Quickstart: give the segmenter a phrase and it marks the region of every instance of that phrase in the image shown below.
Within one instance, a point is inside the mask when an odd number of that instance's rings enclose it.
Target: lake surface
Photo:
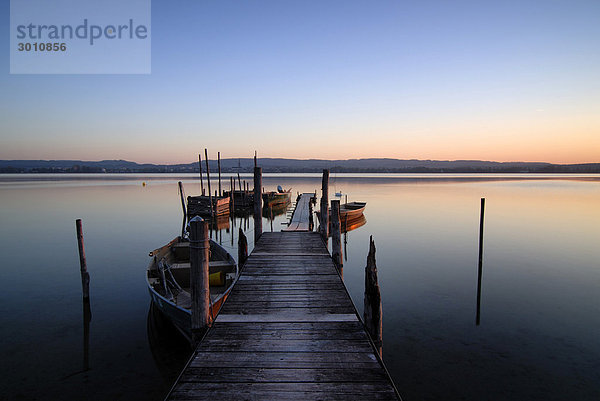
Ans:
[[[347,234],[344,279],[356,306],[362,313],[364,270],[370,234],[376,242],[378,271],[383,303],[383,358],[404,400],[600,400],[600,175],[569,176],[527,175],[419,175],[331,174],[330,195],[342,190],[350,201],[367,201],[365,225]],[[3,289],[0,293],[0,357],[4,367],[0,387],[3,400],[162,400],[190,354],[188,346],[162,322],[149,318],[150,304],[143,275],[149,260],[148,253],[179,234],[183,218],[176,181],[183,180],[187,194],[198,194],[200,185],[194,175],[98,175],[0,175],[0,248],[5,258],[0,274]],[[90,282],[91,319],[85,328],[75,228],[76,218],[82,218]],[[295,192],[320,192],[321,176],[308,174],[288,175],[264,174],[263,187],[273,190],[278,184]],[[480,198],[486,197],[484,252],[480,325],[475,325]],[[236,255],[237,229],[243,227],[252,248],[252,220],[237,219],[212,235]],[[280,230],[287,217],[283,214],[263,221],[263,230]],[[85,348],[84,333],[89,329],[89,347]]]

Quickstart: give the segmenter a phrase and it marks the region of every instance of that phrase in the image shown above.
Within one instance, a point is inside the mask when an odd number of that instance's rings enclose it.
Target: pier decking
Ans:
[[[216,319],[167,398],[173,400],[394,400],[399,399],[392,382],[368,337],[342,281],[319,234],[311,232],[266,232],[261,235],[244,266],[242,273]],[[308,215],[308,201],[296,207],[305,207]]]
[[[287,228],[286,228],[281,231],[310,231],[310,226],[309,219],[311,218],[310,213],[310,204],[311,200],[315,195],[312,193],[303,193],[298,200],[291,219],[290,223]]]

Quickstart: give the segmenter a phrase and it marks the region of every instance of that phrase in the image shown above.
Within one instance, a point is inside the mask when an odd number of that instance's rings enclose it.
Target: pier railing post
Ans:
[[[366,328],[380,355],[382,350],[382,307],[380,291],[378,283],[376,260],[375,256],[376,252],[375,244],[371,235],[370,238],[369,252],[367,258],[367,263],[365,269],[365,281],[364,308],[363,317]]]
[[[340,200],[331,200],[331,219],[332,241],[332,257],[333,261],[341,275],[343,275],[343,259],[342,255],[341,234],[340,209]]]
[[[329,219],[328,207],[329,203],[328,188],[329,169],[323,169],[322,186],[322,194],[320,208],[320,229],[322,238],[326,242],[328,241]]]
[[[89,302],[89,285],[90,277],[87,271],[87,266],[85,252],[83,236],[82,223],[81,219],[76,219],[76,231],[77,235],[78,247],[80,262],[80,268],[82,284],[82,288],[83,300]]]
[[[208,229],[208,222],[197,216],[190,220],[190,255],[191,311],[192,309],[191,324],[192,334],[194,343],[198,344],[210,322],[210,301],[209,278],[209,253],[210,249]]]
[[[239,228],[238,245],[238,267],[241,269],[245,263],[248,257],[248,244],[247,239],[241,227]]]
[[[255,167],[254,170],[254,243],[256,243],[262,234],[262,195],[261,191],[262,185],[262,167]]]

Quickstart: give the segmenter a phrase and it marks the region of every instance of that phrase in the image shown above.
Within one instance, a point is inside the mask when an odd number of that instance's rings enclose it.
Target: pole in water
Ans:
[[[382,354],[382,307],[380,291],[377,272],[376,260],[375,256],[376,252],[375,244],[371,235],[370,237],[369,252],[367,258],[367,263],[365,269],[365,282],[364,305],[364,314],[363,312],[364,323],[368,332],[380,355]]]
[[[208,222],[197,216],[190,220],[190,272],[191,294],[191,325],[193,340],[196,345],[199,342],[210,323],[210,301],[209,278],[209,251],[210,249],[208,231]]]
[[[83,297],[84,301],[89,301],[89,285],[90,277],[87,271],[87,266],[85,253],[84,242],[83,236],[82,223],[81,219],[76,219],[76,228],[78,244],[78,248],[80,261],[80,268],[82,283],[82,289]]]
[[[329,169],[323,169],[322,184],[322,194],[320,212],[321,215],[320,220],[320,229],[322,237],[324,242],[328,242],[329,218],[329,202],[328,189]]]
[[[245,264],[246,260],[248,257],[248,244],[247,239],[242,229],[242,227],[239,228],[238,245],[238,267],[240,268]]]
[[[180,195],[181,202],[182,206],[183,216],[183,222],[181,236],[183,238],[185,231],[185,225],[187,221],[187,213],[184,195],[184,191],[182,182],[180,181],[179,180],[178,184]]]
[[[199,166],[199,174],[200,178],[201,192],[202,197],[205,193],[203,185],[202,168],[201,158],[201,154],[198,154]]]
[[[254,170],[254,239],[255,247],[258,240],[262,234],[262,196],[261,192],[262,184],[262,167],[255,167]]]
[[[481,296],[482,274],[483,250],[483,238],[484,220],[485,202],[485,198],[481,198],[480,215],[480,222],[479,245],[478,270],[477,293],[476,321],[476,325],[480,325],[480,318]]]
[[[341,235],[340,210],[340,200],[331,200],[331,220],[332,242],[332,257],[333,261],[341,275],[343,278],[343,263],[341,241]]]
[[[218,152],[218,177],[219,193],[219,197],[223,196],[222,195],[221,180],[221,165],[220,152]]]
[[[205,158],[207,174],[207,181],[209,198],[210,208],[211,217],[215,217],[213,202],[211,191],[210,178],[209,162],[208,157],[207,150],[205,147]]]
[[[257,152],[255,149],[254,158],[254,166],[255,168],[258,167],[257,162]]]

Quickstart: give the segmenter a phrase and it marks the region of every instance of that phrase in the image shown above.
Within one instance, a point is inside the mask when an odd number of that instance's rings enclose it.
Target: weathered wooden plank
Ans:
[[[385,386],[381,386],[379,383],[359,382],[321,382],[317,383],[306,382],[302,384],[302,390],[306,392],[320,392],[331,391],[340,394],[348,395],[355,392],[366,393],[386,393],[389,391]],[[293,382],[271,383],[273,382],[265,382],[261,383],[232,383],[231,387],[242,393],[261,390],[267,392],[273,391],[288,392],[297,392],[298,388],[297,383]],[[182,392],[203,388],[206,392],[222,390],[223,386],[217,383],[186,382],[181,385]]]
[[[311,277],[310,275],[286,275],[278,276],[266,275],[258,276],[246,275],[242,275],[237,282],[242,283],[249,281],[258,281],[261,283],[275,282],[276,283],[283,283],[283,284],[291,282],[311,283],[315,281]],[[337,283],[341,280],[338,275],[326,275],[319,278],[318,283],[324,283],[328,282]]]
[[[357,330],[363,332],[364,330],[362,323],[356,320],[350,321],[338,321],[306,322],[295,322],[291,323],[287,322],[257,322],[251,323],[229,322],[224,322],[219,320],[214,323],[211,330],[223,328],[224,329],[232,329],[246,332],[256,330],[256,331],[275,330],[313,330],[317,331],[336,330],[354,331]]]
[[[173,394],[173,400],[325,400],[346,400],[350,399],[373,400],[397,400],[393,390],[386,386],[382,386],[378,383],[355,383],[343,382],[341,383],[229,383],[225,386],[221,383],[183,383]]]
[[[266,330],[261,332],[255,331],[240,334],[238,330],[216,330],[212,330],[206,338],[212,338],[225,337],[231,335],[241,339],[250,340],[258,340],[263,338],[299,340],[362,340],[368,339],[363,332],[356,331],[330,330],[319,331],[305,330]]]
[[[218,318],[220,322],[333,322],[358,321],[358,318],[356,314],[313,314],[294,312],[285,313],[280,311],[267,314],[248,314],[244,315],[240,314],[235,314],[219,313]]]
[[[329,352],[275,352],[265,351],[261,352],[233,351],[216,352],[212,351],[206,352],[200,351],[196,353],[190,365],[194,367],[207,367],[211,366],[230,367],[243,367],[245,366],[279,368],[292,367],[304,368],[319,367],[336,367],[340,368],[361,367],[373,367],[379,364],[375,356],[369,352],[339,352],[335,353]]]
[[[257,368],[253,367],[233,368],[203,367],[195,367],[189,366],[179,379],[180,382],[242,383],[247,382],[253,383],[260,382],[285,382],[289,383],[316,382],[367,382],[376,383],[378,382],[383,384],[387,382],[387,376],[384,370],[379,367],[368,367],[360,369],[360,376],[355,369],[306,368],[290,369],[292,368]]]
[[[254,352],[268,350],[272,352],[325,352],[325,350],[330,350],[335,353],[342,349],[346,352],[368,352],[372,350],[371,346],[367,341],[349,340],[344,339],[334,340],[293,340],[263,339],[254,341],[250,341],[242,339],[213,339],[205,338],[196,350],[203,351],[209,350],[214,352],[221,351],[237,351]]]
[[[225,330],[213,329],[206,338],[209,339],[220,338],[227,338],[227,336],[234,336],[239,339],[258,341],[263,339],[284,340],[361,340],[359,341],[368,340],[365,332],[355,331],[333,330],[316,331],[312,330],[265,330],[261,332],[255,331],[240,334],[239,330]]]

